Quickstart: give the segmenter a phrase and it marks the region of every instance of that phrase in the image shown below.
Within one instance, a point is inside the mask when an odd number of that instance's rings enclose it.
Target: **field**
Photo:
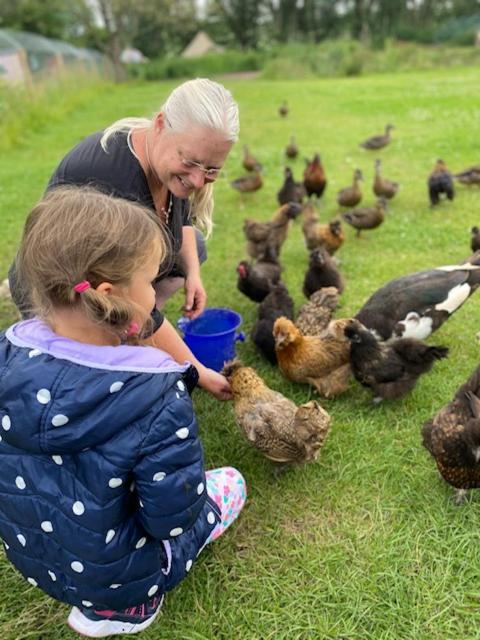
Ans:
[[[249,491],[248,503],[235,526],[205,552],[186,581],[167,597],[162,616],[142,638],[171,640],[448,640],[480,638],[480,552],[478,528],[480,501],[476,494],[461,509],[452,503],[452,489],[441,482],[432,460],[421,445],[420,426],[447,401],[478,364],[480,299],[474,296],[428,342],[449,346],[450,352],[406,399],[373,407],[370,394],[353,381],[347,394],[321,404],[333,415],[333,429],[317,463],[294,469],[275,480],[270,463],[248,445],[234,424],[231,408],[198,391],[194,396],[209,468],[229,464],[243,472]],[[359,148],[358,142],[382,130],[388,121],[395,125],[392,144],[380,152],[385,176],[402,183],[383,226],[357,240],[352,229],[338,255],[347,284],[339,315],[354,314],[373,291],[393,277],[434,266],[457,263],[469,255],[469,228],[480,221],[480,189],[458,186],[456,200],[429,209],[425,179],[439,156],[455,171],[479,162],[480,112],[477,68],[354,78],[282,82],[227,80],[241,108],[241,137],[216,185],[215,230],[208,244],[209,258],[202,271],[211,306],[228,306],[242,314],[247,333],[256,317],[256,306],[236,290],[235,265],[245,256],[242,222],[245,217],[268,219],[276,208],[276,191],[281,187],[285,145],[294,133],[300,148],[299,158],[291,164],[297,179],[301,178],[304,157],[320,152],[330,180],[319,213],[324,222],[336,213],[335,192],[350,182],[353,169],[358,166],[364,172],[364,204],[372,203],[373,154]],[[0,205],[2,213],[0,276],[4,278],[19,240],[24,219],[62,155],[82,137],[122,116],[151,114],[175,84],[165,83],[104,87],[91,102],[25,139],[24,143],[0,158]],[[64,640],[76,637],[64,624],[68,608],[51,601],[21,579],[3,557],[0,561],[0,624],[2,640]],[[294,225],[281,253],[285,280],[298,307],[304,300],[300,289],[308,259],[299,223]],[[284,380],[279,371],[264,362],[248,340],[237,348],[242,360],[256,367],[272,387],[300,403],[312,397],[309,389]],[[265,166],[265,188],[241,199],[228,183],[241,174],[242,144],[248,144]],[[0,303],[0,325],[5,327],[15,319],[10,304]],[[166,313],[173,322],[179,315],[180,297],[170,302]],[[276,110],[284,98],[290,103],[290,116],[281,120]]]

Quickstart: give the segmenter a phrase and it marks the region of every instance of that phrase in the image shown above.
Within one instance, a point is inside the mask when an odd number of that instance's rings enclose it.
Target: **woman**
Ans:
[[[206,258],[203,238],[192,226],[191,216],[209,235],[212,227],[213,185],[239,132],[238,107],[229,91],[219,84],[207,79],[196,79],[185,82],[173,91],[153,119],[129,118],[117,121],[105,130],[88,136],[65,156],[49,181],[48,189],[67,184],[94,186],[112,195],[141,203],[155,211],[168,229],[172,245],[172,265],[167,274],[162,274],[156,284],[156,304],[157,310],[181,285],[185,287],[185,314],[193,319],[203,311],[207,298],[200,274],[200,262]],[[156,321],[156,329],[153,335],[154,345],[169,353],[177,362],[191,361],[198,368],[200,385],[220,400],[232,397],[228,381],[220,374],[203,366],[198,362],[167,319],[157,312],[154,316]],[[24,312],[28,310],[24,285],[16,281],[15,269],[11,269],[10,276],[12,295],[19,308]]]

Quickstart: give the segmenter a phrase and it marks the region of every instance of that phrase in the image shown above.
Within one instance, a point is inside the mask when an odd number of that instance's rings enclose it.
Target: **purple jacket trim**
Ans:
[[[182,372],[186,370],[191,363],[187,362],[181,365],[174,361],[168,353],[154,347],[122,345],[118,346],[104,346],[92,345],[72,340],[55,334],[47,324],[37,318],[33,318],[13,324],[6,332],[7,339],[16,346],[34,349],[60,359],[64,359],[78,364],[95,368],[119,371],[146,372],[151,373]]]

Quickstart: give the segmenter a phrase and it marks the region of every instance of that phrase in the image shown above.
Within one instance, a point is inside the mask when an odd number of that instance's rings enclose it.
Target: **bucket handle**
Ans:
[[[234,338],[235,342],[240,341],[240,342],[244,342],[246,338],[245,332],[241,331],[237,333],[236,333]]]
[[[185,333],[185,329],[187,325],[190,321],[188,318],[181,316],[177,321],[177,326],[179,330],[183,333]]]

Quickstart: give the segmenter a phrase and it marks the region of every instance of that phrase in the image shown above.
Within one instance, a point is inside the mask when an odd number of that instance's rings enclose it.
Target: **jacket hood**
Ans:
[[[81,343],[57,335],[43,322],[36,318],[17,323],[0,335],[0,437],[9,444],[28,451],[54,454],[73,453],[88,449],[108,440],[117,432],[148,415],[158,401],[169,389],[183,384],[180,377],[190,364],[179,365],[167,353],[152,347],[122,345],[118,346],[98,346]]]

